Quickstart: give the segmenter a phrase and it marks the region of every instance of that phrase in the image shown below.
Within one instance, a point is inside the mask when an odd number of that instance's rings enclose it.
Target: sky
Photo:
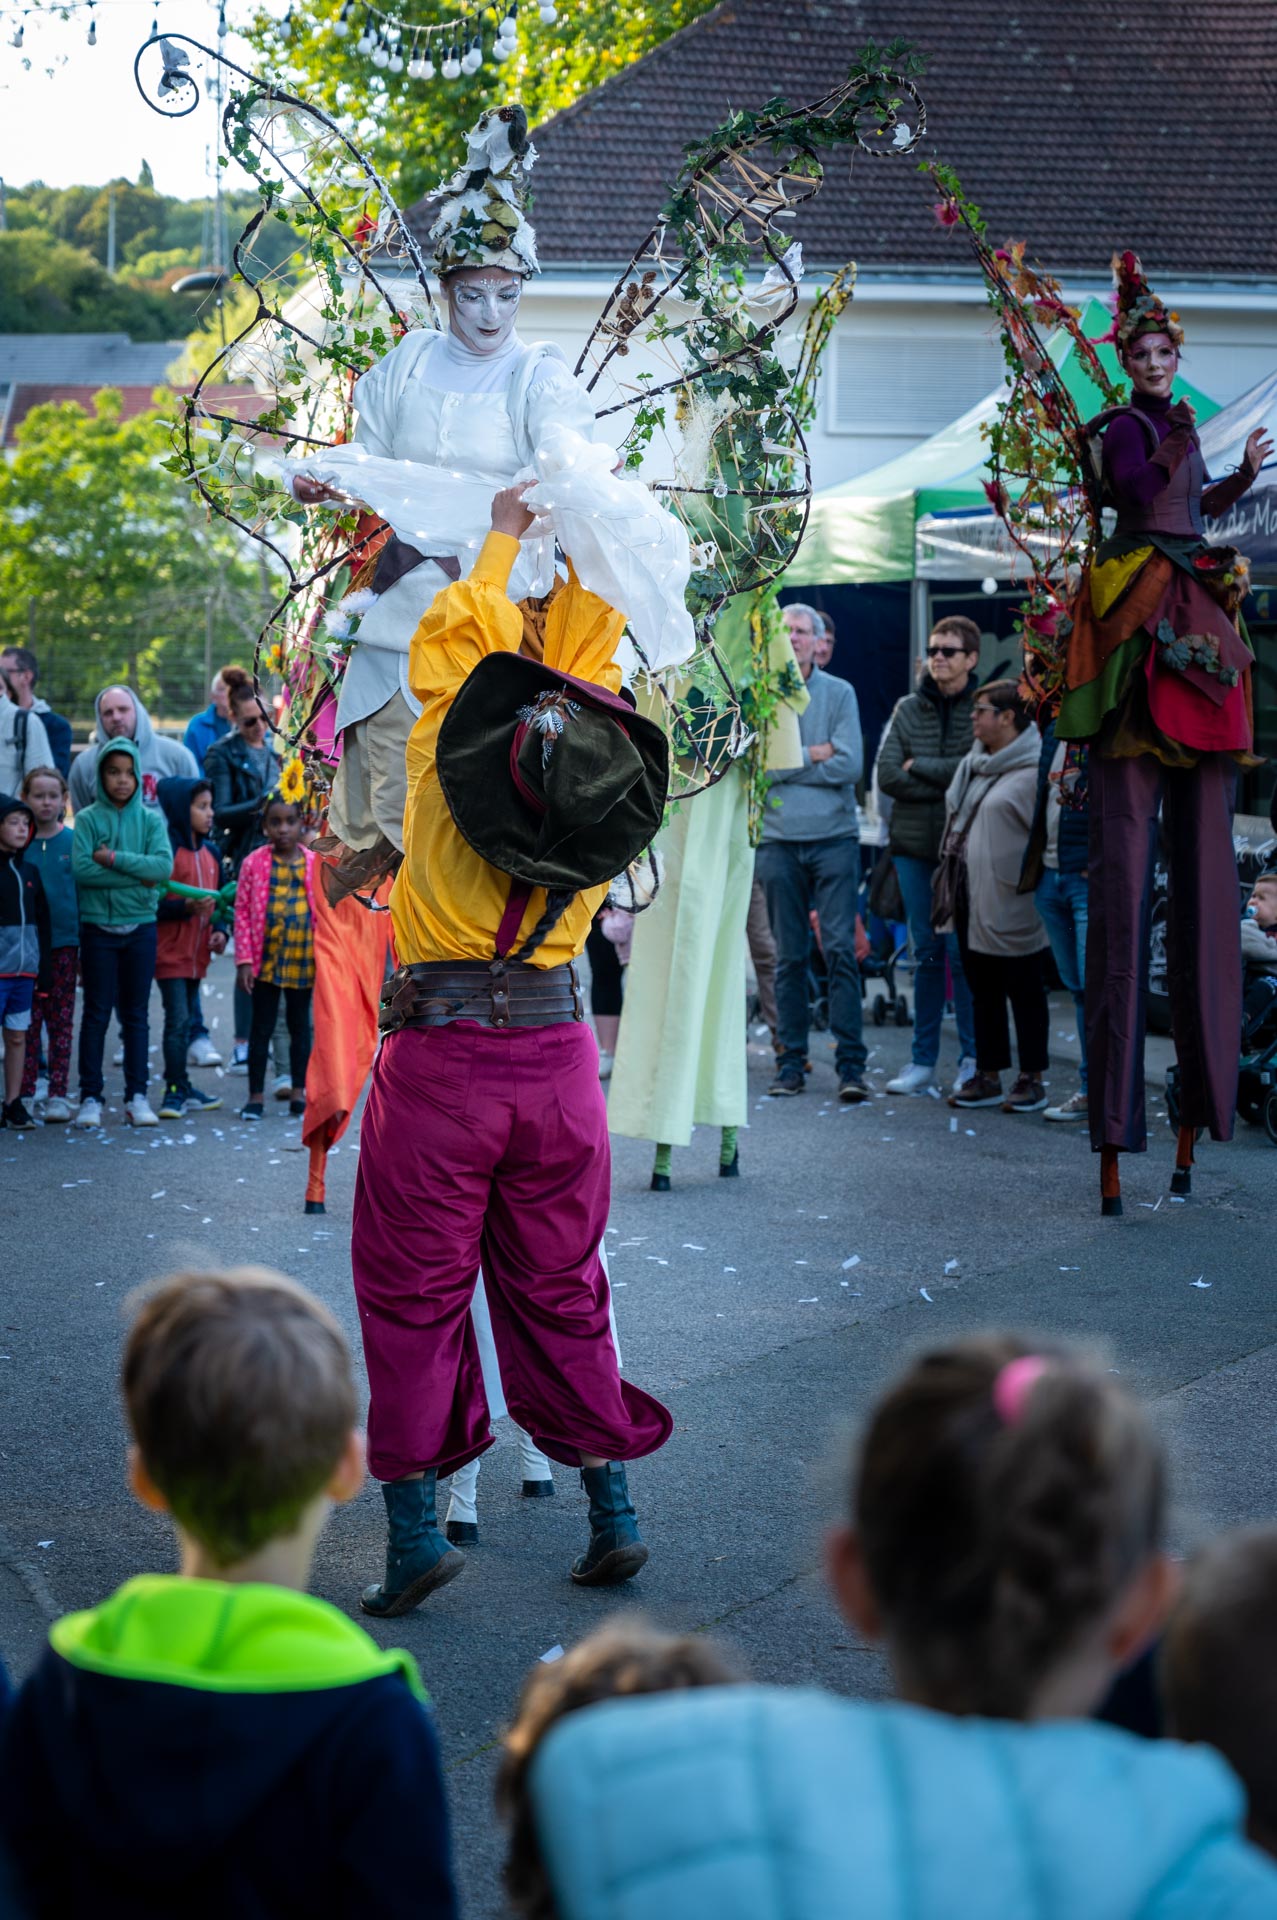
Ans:
[[[101,0],[95,8],[97,45],[87,45],[88,16],[79,10],[66,21],[27,17],[22,51],[12,48],[15,0],[0,0],[0,175],[11,188],[39,179],[50,185],[101,184],[120,176],[135,181],[145,157],[159,192],[189,199],[202,197],[210,191],[216,124],[214,107],[205,91],[196,112],[183,119],[161,119],[139,96],[133,76],[133,59],[157,12],[161,30],[183,31],[208,45],[213,43],[218,12],[211,0]],[[239,168],[223,170],[224,183],[234,186],[247,183]],[[236,42],[230,38],[227,51],[236,58]]]

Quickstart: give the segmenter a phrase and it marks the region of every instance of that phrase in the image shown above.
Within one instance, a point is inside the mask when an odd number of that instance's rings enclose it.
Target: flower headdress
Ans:
[[[500,267],[525,277],[539,271],[534,231],[525,214],[530,171],[536,155],[527,138],[527,118],[522,106],[510,105],[484,112],[468,136],[465,166],[441,184],[435,197],[439,210],[430,231],[436,266],[441,276],[466,267]]]
[[[1183,346],[1184,336],[1178,314],[1172,312],[1154,292],[1145,277],[1138,256],[1129,249],[1113,255],[1112,266],[1115,283],[1115,324],[1112,336],[1121,352],[1127,350],[1140,335],[1152,333],[1164,333],[1178,349]]]

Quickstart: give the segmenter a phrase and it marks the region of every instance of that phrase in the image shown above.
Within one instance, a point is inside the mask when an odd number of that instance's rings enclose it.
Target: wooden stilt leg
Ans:
[[[1118,1151],[1115,1147],[1101,1147],[1100,1157],[1101,1165],[1101,1212],[1103,1217],[1116,1217],[1121,1215],[1123,1210],[1120,1189],[1120,1179]]]
[[[1177,1132],[1176,1163],[1171,1182],[1172,1194],[1189,1195],[1192,1189],[1192,1168],[1194,1160],[1195,1128],[1181,1125]]]

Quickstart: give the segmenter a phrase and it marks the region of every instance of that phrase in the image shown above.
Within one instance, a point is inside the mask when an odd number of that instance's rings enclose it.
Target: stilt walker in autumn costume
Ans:
[[[1168,969],[1179,1087],[1179,1123],[1172,1191],[1188,1194],[1197,1131],[1228,1141],[1233,1133],[1239,1055],[1241,971],[1237,884],[1231,827],[1237,767],[1252,763],[1251,653],[1239,620],[1249,581],[1246,557],[1204,538],[1205,517],[1221,515],[1250,487],[1273,446],[1261,429],[1250,435],[1239,470],[1212,483],[1207,477],[1190,402],[1173,394],[1184,332],[1129,250],[1113,257],[1115,323],[1104,340],[1089,339],[1055,279],[1026,261],[1023,241],[995,249],[953,170],[935,161],[926,170],[942,196],[935,210],[943,225],[965,227],[998,319],[1009,379],[990,432],[988,496],[1029,575],[1022,615],[1024,690],[1069,746],[1065,785],[1078,794],[1089,788],[1088,927],[1085,998],[1090,1130],[1101,1164],[1101,1210],[1121,1214],[1119,1154],[1145,1151],[1144,1063],[1153,877],[1160,819],[1169,858]],[[1105,401],[1104,411],[1085,421],[1059,368],[1064,334],[1076,369]]]
[[[543,663],[518,655],[524,620],[506,590],[529,514],[517,488],[496,495],[491,533],[470,576],[441,592],[418,628],[409,658],[410,685],[423,710],[408,742],[405,859],[390,899],[400,968],[383,992],[382,1041],[364,1118],[351,1254],[370,1384],[369,1461],[385,1496],[390,1531],[385,1578],[362,1596],[366,1612],[400,1615],[465,1567],[436,1524],[436,1479],[482,1454],[493,1438],[469,1303],[481,1262],[507,1407],[549,1457],[580,1468],[590,1499],[590,1543],[571,1571],[581,1585],[627,1580],[646,1560],[622,1463],[659,1449],[673,1428],[667,1409],[619,1376],[598,1249],[608,1212],[610,1168],[602,1087],[574,965],[609,881],[646,847],[661,820],[669,774],[665,733],[620,700],[615,652],[624,618],[570,577],[547,612]]]
[[[1089,744],[1090,837],[1086,1007],[1092,1145],[1101,1154],[1102,1211],[1121,1212],[1118,1154],[1145,1150],[1144,1055],[1152,883],[1160,810],[1169,857],[1168,977],[1181,1090],[1174,1192],[1189,1192],[1195,1132],[1206,1127],[1214,1140],[1231,1140],[1234,1124],[1241,1015],[1241,969],[1232,822],[1236,773],[1254,744],[1250,651],[1237,623],[1247,584],[1247,563],[1234,549],[1210,547],[1204,537],[1204,515],[1219,516],[1250,487],[1272,446],[1258,430],[1249,440],[1238,472],[1209,485],[1189,403],[1171,397],[1184,334],[1177,318],[1151,290],[1132,252],[1117,257],[1117,351],[1133,388],[1129,405],[1104,412],[1087,427],[1107,503],[1116,509],[1116,528],[1100,543],[1071,606],[1058,737]]]

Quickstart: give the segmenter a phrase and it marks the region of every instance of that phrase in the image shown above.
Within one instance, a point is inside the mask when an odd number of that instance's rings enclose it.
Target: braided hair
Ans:
[[[1160,1544],[1165,1502],[1162,1450],[1142,1410],[1103,1368],[1069,1347],[988,1334],[924,1355],[874,1409],[853,1483],[853,1522],[889,1638],[921,1698],[940,1710],[1020,1719],[1057,1663],[1091,1630]],[[998,1378],[1011,1362],[1033,1355],[1044,1361],[1010,1421],[998,1405]]]
[[[547,890],[545,910],[514,957],[517,961],[525,961],[539,948],[561,918],[576,896],[576,890],[569,888]]]

